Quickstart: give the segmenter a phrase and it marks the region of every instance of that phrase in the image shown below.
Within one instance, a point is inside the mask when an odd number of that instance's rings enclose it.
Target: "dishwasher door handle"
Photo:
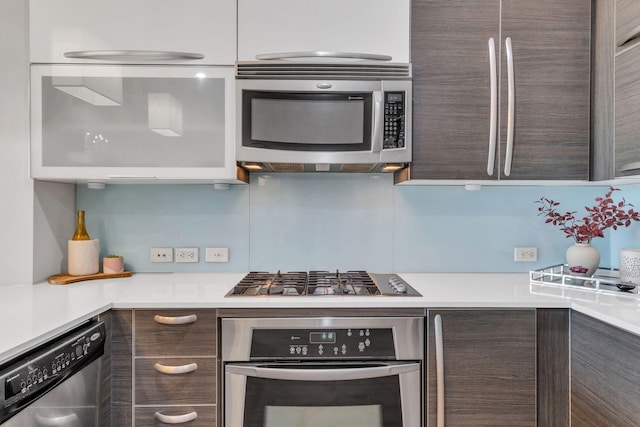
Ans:
[[[281,368],[263,367],[247,365],[226,365],[225,372],[244,376],[280,380],[307,381],[332,381],[347,380],[366,379],[392,376],[405,373],[420,371],[420,363],[407,363],[405,364],[393,364],[370,367],[347,367],[343,368],[337,367],[330,369],[299,368],[293,369]]]

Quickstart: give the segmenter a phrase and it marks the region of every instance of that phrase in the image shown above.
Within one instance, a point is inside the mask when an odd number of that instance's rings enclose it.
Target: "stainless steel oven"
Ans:
[[[352,427],[420,427],[422,423],[424,335],[424,319],[420,317],[352,317],[316,317],[308,318],[222,318],[221,346],[223,374],[223,426],[228,427],[315,427],[331,425],[342,425]]]

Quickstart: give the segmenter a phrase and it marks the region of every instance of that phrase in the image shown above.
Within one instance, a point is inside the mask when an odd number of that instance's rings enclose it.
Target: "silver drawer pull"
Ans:
[[[197,412],[194,411],[189,413],[180,415],[165,415],[159,412],[155,412],[154,415],[155,419],[163,423],[168,424],[180,424],[189,422],[197,418]]]
[[[166,316],[154,315],[154,321],[160,324],[169,325],[178,325],[194,323],[197,321],[197,315],[193,314],[189,315],[172,317],[170,316]]]
[[[184,365],[178,366],[173,366],[163,365],[159,363],[154,364],[154,369],[159,372],[165,374],[172,375],[176,375],[188,373],[196,371],[198,367],[197,363],[192,363]]]

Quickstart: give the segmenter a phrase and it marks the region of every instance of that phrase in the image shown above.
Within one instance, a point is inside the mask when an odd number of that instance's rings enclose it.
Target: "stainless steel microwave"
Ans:
[[[397,170],[411,161],[411,122],[412,86],[409,64],[348,63],[326,64],[296,64],[282,62],[238,63],[236,71],[237,120],[236,139],[236,157],[241,166],[251,169],[288,172],[319,171],[350,172],[376,172]]]

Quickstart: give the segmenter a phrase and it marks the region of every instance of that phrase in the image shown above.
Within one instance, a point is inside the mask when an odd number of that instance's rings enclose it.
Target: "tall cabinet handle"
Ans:
[[[494,38],[490,38],[488,41],[490,73],[490,120],[489,143],[487,169],[487,173],[490,177],[494,172],[495,157],[497,137],[497,125],[498,93],[497,70],[495,43]]]
[[[434,333],[435,341],[436,363],[436,386],[437,408],[437,427],[445,427],[445,401],[444,378],[444,360],[443,347],[442,324],[442,320],[440,315],[436,315],[434,318]]]
[[[194,323],[197,321],[197,315],[191,314],[192,315],[178,316],[175,317],[169,316],[154,315],[154,321],[157,323],[167,325],[178,325]]]
[[[509,177],[511,170],[513,154],[514,134],[515,104],[515,91],[514,68],[513,54],[511,38],[507,37],[505,41],[507,63],[508,85],[508,103],[507,126],[507,143],[505,156],[504,175]]]
[[[90,51],[76,51],[64,52],[65,58],[104,60],[144,61],[175,60],[196,60],[203,59],[205,55],[198,53],[186,52],[164,51],[136,50],[98,50]]]

